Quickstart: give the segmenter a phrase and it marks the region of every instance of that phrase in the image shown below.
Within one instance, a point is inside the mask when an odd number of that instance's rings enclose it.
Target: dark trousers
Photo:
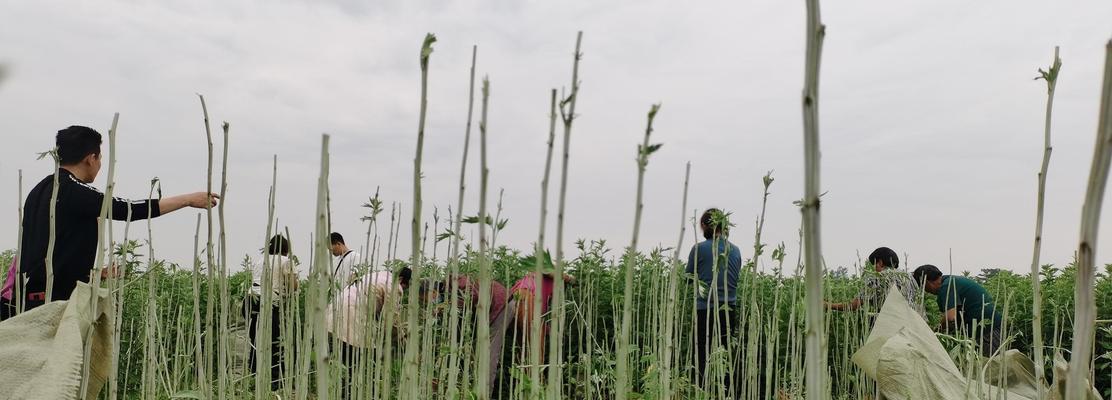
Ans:
[[[736,330],[738,325],[736,305],[731,304],[727,307],[724,305],[717,308],[712,307],[705,310],[697,310],[696,317],[696,329],[694,341],[696,358],[695,362],[696,382],[701,383],[705,381],[705,374],[709,355],[720,349],[727,349],[728,340]],[[725,378],[728,388],[733,380],[728,374]],[[733,363],[733,357],[732,354],[726,356],[726,363]]]
[[[7,299],[0,298],[0,321],[8,319],[14,316],[16,311],[15,304]]]
[[[270,307],[271,315],[271,341],[270,345],[271,349],[271,389],[276,390],[282,369],[281,362],[282,358],[280,342],[279,338],[281,325],[280,320],[281,310],[276,304]],[[256,373],[256,350],[266,343],[260,343],[257,337],[258,329],[259,314],[261,310],[260,300],[257,296],[249,295],[247,299],[247,304],[245,308],[246,313],[245,317],[247,321],[249,333],[253,346],[249,355],[249,364],[251,372]]]
[[[362,350],[354,346],[349,345],[341,340],[337,348],[333,347],[331,352],[334,354],[338,353],[339,360],[344,369],[341,375],[341,381],[340,385],[341,393],[340,399],[351,399],[351,388],[353,384],[353,376],[358,363],[364,356]],[[331,338],[328,344],[332,344]]]

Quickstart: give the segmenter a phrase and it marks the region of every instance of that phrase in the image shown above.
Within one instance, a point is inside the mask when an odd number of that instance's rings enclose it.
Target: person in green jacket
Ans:
[[[944,275],[937,267],[928,264],[918,267],[913,274],[916,281],[929,293],[936,295],[939,308],[943,315],[940,330],[951,334],[959,332],[965,337],[973,338],[980,344],[982,356],[990,357],[1000,348],[1002,331],[1002,317],[997,311],[992,297],[983,286],[971,279],[962,276]]]

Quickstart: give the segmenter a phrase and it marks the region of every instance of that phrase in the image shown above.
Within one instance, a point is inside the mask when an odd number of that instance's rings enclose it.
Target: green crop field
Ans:
[[[857,265],[825,265],[821,243],[818,91],[824,29],[816,0],[807,1],[805,74],[801,99],[805,176],[798,241],[772,244],[762,234],[773,174],[763,176],[763,208],[713,214],[713,225],[729,230],[732,220],[757,216],[754,232],[731,231],[727,238],[741,250],[742,264],[727,343],[709,353],[704,364],[696,361],[696,299],[705,288],[694,274],[684,273],[689,249],[711,224],[688,212],[686,180],[675,245],[649,249],[640,243],[645,173],[661,145],[654,140],[654,118],[669,109],[647,104],[642,139],[629,145],[637,170],[629,243],[597,241],[588,234],[563,230],[568,181],[569,152],[579,96],[582,31],[566,61],[571,72],[568,87],[549,92],[546,162],[541,182],[540,230],[532,248],[513,249],[498,241],[506,225],[501,194],[495,199],[488,184],[488,121],[488,104],[499,82],[476,77],[474,51],[458,196],[447,219],[434,211],[432,222],[422,190],[428,76],[436,37],[429,33],[419,44],[420,106],[412,168],[413,194],[374,194],[365,205],[366,237],[348,238],[369,253],[352,268],[356,277],[410,270],[414,284],[358,305],[360,345],[349,345],[330,333],[340,312],[330,307],[347,282],[337,282],[330,247],[331,219],[358,217],[332,214],[329,177],[330,135],[322,135],[313,229],[292,234],[275,220],[275,194],[279,173],[274,163],[265,237],[313,237],[311,247],[288,258],[309,276],[289,285],[289,295],[273,297],[274,257],[235,254],[227,249],[224,204],[230,123],[214,131],[203,95],[199,97],[208,148],[208,193],[220,193],[221,203],[196,215],[193,260],[156,259],[160,243],[148,222],[101,224],[97,267],[118,266],[119,276],[92,274],[91,285],[104,291],[114,307],[107,310],[112,355],[106,386],[95,396],[106,399],[499,399],[876,399],[878,386],[852,359],[869,335],[879,303],[848,312],[832,311],[823,304],[855,298],[871,270],[863,260]],[[1101,202],[1112,157],[1112,45],[1109,41],[1095,156],[1082,215],[1082,233],[1074,263],[1065,266],[1043,265],[1039,257],[1054,88],[1061,63],[1056,55],[1040,76],[1048,86],[1044,156],[1040,175],[1032,273],[1019,273],[989,265],[969,276],[987,288],[1002,313],[1004,347],[1033,356],[1035,377],[1057,390],[1067,381],[1069,399],[1087,399],[1087,385],[1112,398],[1112,264],[1099,267],[1094,256]],[[494,281],[508,287],[524,277],[543,273],[574,277],[554,280],[550,311],[519,314],[533,323],[505,341],[501,359],[491,359],[491,345],[498,345],[490,316]],[[969,338],[938,333],[937,338],[968,382],[984,383],[986,359]],[[462,274],[478,281],[474,302],[434,301],[436,295],[456,288],[437,286]],[[255,350],[245,315],[254,276],[264,282],[255,301],[277,305],[278,313],[260,312]],[[107,136],[107,200],[114,187],[117,115]],[[919,295],[931,327],[938,326],[941,317],[934,295]],[[0,253],[0,265],[7,266],[21,249]],[[478,190],[478,204],[463,204],[469,190]],[[478,182],[467,182],[467,171],[480,170]],[[162,191],[156,178],[150,185],[151,196]],[[536,303],[510,295],[519,307]],[[106,205],[100,220],[112,218]],[[282,355],[270,366],[272,351]],[[405,224],[410,237],[398,237]],[[52,271],[48,252],[47,282]]]

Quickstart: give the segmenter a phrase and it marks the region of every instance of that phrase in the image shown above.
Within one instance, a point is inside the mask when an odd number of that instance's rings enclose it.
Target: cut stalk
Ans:
[[[22,169],[18,169],[18,182],[17,199],[18,221],[17,246],[15,256],[15,267],[14,271],[17,275],[15,283],[16,283],[12,297],[17,314],[23,312],[23,306],[26,296],[23,285],[24,283],[23,274],[21,273],[22,251],[23,221],[24,208],[23,195],[23,178]]]
[[[1106,54],[1097,137],[1086,195],[1082,211],[1080,243],[1077,255],[1077,265],[1075,291],[1075,312],[1073,338],[1066,399],[1087,399],[1090,388],[1086,382],[1091,375],[1091,370],[1095,328],[1096,307],[1094,298],[1095,256],[1098,230],[1105,189],[1112,160],[1112,40],[1106,44]]]
[[[54,159],[54,173],[52,185],[51,199],[50,199],[48,243],[45,259],[45,273],[46,277],[45,292],[45,302],[48,303],[53,300],[53,256],[55,248],[57,225],[56,221],[59,179],[60,169],[60,163],[57,146],[47,153]]]
[[[220,294],[220,307],[219,312],[220,318],[219,341],[218,345],[219,349],[217,369],[218,369],[218,399],[223,400],[227,397],[228,383],[229,378],[227,373],[229,344],[228,335],[228,329],[222,328],[229,326],[228,315],[230,311],[227,265],[227,249],[225,217],[224,209],[227,189],[227,172],[230,125],[225,121],[222,126],[223,134],[223,145],[220,192],[220,202],[218,206],[219,236],[219,262],[220,272],[219,276]]]
[[[679,278],[679,271],[683,262],[680,257],[686,226],[686,213],[691,163],[687,162],[685,169],[684,191],[681,209],[681,228],[672,259],[673,267],[669,269],[668,292],[665,298],[665,308],[664,327],[661,337],[662,345],[660,385],[660,398],[664,400],[672,399],[671,377],[672,373],[672,356],[675,343],[673,336],[675,329],[675,319],[676,297]]]
[[[330,378],[327,372],[329,355],[324,310],[327,303],[328,288],[331,287],[330,270],[331,265],[329,252],[330,236],[330,230],[327,213],[329,165],[329,135],[325,134],[322,137],[321,160],[321,169],[318,181],[317,206],[315,217],[316,221],[316,231],[313,261],[312,265],[313,275],[311,289],[311,307],[307,307],[306,318],[312,320],[313,334],[313,345],[316,391],[317,399],[324,399],[329,398]]]
[[[542,267],[545,261],[545,251],[544,244],[546,228],[548,200],[548,191],[557,120],[557,89],[551,89],[549,133],[547,144],[545,168],[541,184],[540,220],[539,222],[538,237],[534,253],[535,260],[534,281],[534,288],[541,288],[543,284]],[[533,296],[532,302],[533,312],[531,316],[529,348],[530,381],[531,382],[529,399],[539,399],[542,393],[541,370],[542,349],[541,344],[542,300],[541,296]]]
[[[556,274],[551,302],[551,309],[553,313],[552,337],[556,339],[551,341],[547,387],[548,391],[547,396],[550,400],[562,399],[563,347],[563,340],[566,309],[564,302],[564,274],[563,233],[566,201],[570,138],[572,125],[575,118],[575,106],[577,101],[579,88],[578,73],[579,62],[582,57],[581,49],[582,31],[578,31],[577,35],[570,92],[569,96],[561,101],[561,112],[564,128],[563,151],[561,173],[561,183],[557,219],[556,258],[555,262]]]
[[[491,272],[489,248],[486,231],[487,219],[486,201],[489,171],[487,167],[487,114],[490,89],[489,79],[483,78],[482,91],[481,114],[479,126],[480,138],[480,166],[481,164],[479,211],[479,302],[475,317],[477,334],[476,339],[476,378],[474,382],[474,390],[479,400],[485,400],[491,398],[487,378],[490,367],[490,339],[489,312],[491,305]]]
[[[1051,140],[1051,127],[1053,103],[1056,85],[1056,81],[1061,65],[1061,61],[1059,57],[1059,49],[1056,45],[1052,63],[1046,72],[1039,68],[1040,77],[1035,79],[1045,79],[1047,86],[1047,98],[1044,128],[1044,152],[1038,177],[1037,210],[1035,232],[1035,239],[1031,269],[1031,277],[1033,298],[1032,315],[1032,340],[1036,382],[1040,382],[1037,389],[1039,398],[1045,397],[1046,388],[1040,383],[1045,382],[1045,362],[1043,352],[1041,282],[1039,273],[1044,209],[1045,190],[1049,163],[1052,151]]]
[[[632,313],[634,305],[634,287],[633,283],[634,271],[638,257],[637,250],[643,205],[643,195],[644,177],[648,162],[649,155],[659,149],[659,144],[650,144],[650,137],[653,129],[652,125],[660,106],[656,104],[651,106],[650,110],[647,115],[647,124],[642,145],[638,147],[638,154],[637,163],[638,173],[633,230],[631,242],[626,258],[623,307],[620,339],[617,346],[616,391],[616,399],[624,400],[634,388],[630,385],[629,368],[629,359],[631,355],[630,342],[632,331]]]
[[[109,153],[108,173],[105,193],[103,197],[97,226],[98,232],[98,241],[97,252],[91,275],[89,304],[92,323],[87,327],[88,331],[83,333],[85,337],[83,344],[83,351],[82,376],[80,393],[83,400],[91,397],[96,398],[98,394],[89,392],[89,377],[92,360],[92,339],[97,330],[99,301],[101,278],[100,270],[104,265],[105,253],[111,250],[111,244],[105,242],[105,234],[107,227],[111,225],[111,216],[114,187],[115,163],[115,136],[119,113],[115,113],[108,133]]]
[[[811,400],[827,399],[830,395],[826,356],[823,304],[823,274],[820,235],[820,164],[818,104],[820,61],[825,30],[821,20],[818,0],[807,0],[806,66],[804,91],[802,97],[804,132],[805,192],[801,207],[803,216],[806,299],[806,399]]]
[[[207,232],[205,249],[206,261],[206,272],[208,280],[206,287],[206,309],[204,330],[208,332],[212,331],[215,306],[214,296],[215,276],[214,272],[213,235],[213,218],[211,201],[206,201],[205,211],[207,223],[206,228]],[[201,104],[203,113],[207,147],[207,160],[206,193],[212,193],[213,146],[212,137],[207,108],[203,95],[198,94]],[[212,369],[213,361],[213,339],[211,334],[205,334],[204,339],[204,347],[203,358],[196,361],[203,362],[206,370]],[[207,398],[212,395],[212,390],[209,375],[204,374],[200,383],[203,396]]]
[[[473,46],[470,74],[468,110],[462,156],[457,204],[457,211],[454,218],[452,234],[451,250],[448,262],[451,273],[449,277],[450,287],[449,293],[458,293],[458,282],[456,278],[459,273],[459,249],[461,234],[465,187],[466,187],[466,169],[471,131],[474,100],[475,74],[475,67],[477,55],[477,46]],[[447,382],[448,398],[453,399],[458,398],[457,378],[459,373],[459,325],[460,319],[458,307],[450,307],[449,314],[449,330],[451,347],[449,348],[448,363],[448,377]]]
[[[411,229],[411,255],[410,266],[412,270],[412,283],[408,291],[407,322],[407,341],[404,355],[400,388],[400,399],[416,399],[420,391],[413,382],[417,379],[419,348],[419,341],[413,338],[418,335],[418,288],[423,270],[422,266],[421,235],[421,210],[422,205],[421,190],[421,167],[424,139],[424,134],[427,106],[427,90],[429,57],[433,51],[432,45],[436,40],[435,36],[429,32],[424,39],[420,54],[421,80],[421,98],[413,179],[414,187],[414,199]]]

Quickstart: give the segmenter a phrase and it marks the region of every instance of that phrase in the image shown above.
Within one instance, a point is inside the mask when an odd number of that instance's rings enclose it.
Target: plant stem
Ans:
[[[421,166],[423,149],[425,124],[427,109],[427,89],[429,57],[432,51],[432,45],[436,40],[435,36],[429,32],[424,39],[420,54],[421,80],[421,98],[418,128],[416,154],[414,160],[413,186],[414,190],[414,199],[411,229],[411,256],[410,267],[412,271],[412,284],[408,291],[407,320],[407,341],[405,349],[400,388],[399,398],[416,400],[419,393],[413,381],[417,378],[419,347],[419,340],[415,340],[414,336],[419,337],[417,316],[418,308],[418,287],[423,271],[422,265],[421,238],[421,210],[422,205],[421,190],[421,181],[422,173]]]
[[[1045,362],[1043,352],[1041,280],[1039,272],[1044,209],[1045,190],[1049,163],[1052,151],[1051,140],[1051,127],[1053,103],[1057,76],[1061,66],[1061,61],[1059,57],[1059,49],[1056,45],[1053,62],[1048,71],[1043,72],[1041,78],[1046,79],[1047,89],[1047,98],[1044,129],[1044,152],[1038,177],[1037,209],[1034,246],[1031,270],[1031,278],[1033,298],[1032,315],[1032,343],[1035,366],[1035,381],[1040,383],[1037,389],[1039,398],[1045,397],[1045,388],[1042,384],[1045,380]]]
[[[458,293],[458,282],[456,278],[459,273],[459,252],[466,181],[466,169],[471,131],[474,100],[475,76],[475,67],[477,55],[477,46],[473,46],[470,73],[468,110],[462,156],[457,204],[457,211],[454,218],[450,257],[448,262],[451,273],[449,277],[450,286],[449,293]],[[453,345],[449,350],[448,381],[447,379],[448,398],[453,399],[458,397],[457,377],[459,372],[459,311],[458,307],[450,307],[449,314],[449,327],[450,341]]]
[[[554,321],[552,328],[552,337],[556,339],[551,341],[547,387],[548,391],[547,397],[551,400],[562,399],[563,347],[564,324],[566,317],[566,307],[564,303],[564,275],[563,232],[565,213],[570,139],[572,124],[575,118],[575,106],[577,101],[579,88],[578,73],[579,62],[582,56],[581,50],[582,31],[578,31],[577,35],[570,93],[561,103],[561,112],[564,128],[563,153],[561,172],[561,183],[558,208],[555,258],[556,274],[551,302]]]
[[[541,183],[540,218],[538,232],[538,237],[534,252],[535,261],[534,280],[534,288],[541,288],[543,284],[542,269],[545,262],[545,250],[544,246],[546,227],[548,203],[548,191],[555,137],[557,114],[557,90],[552,88],[550,96],[550,117],[544,174]],[[529,348],[530,381],[531,381],[529,399],[539,399],[542,393],[541,370],[542,349],[541,345],[542,297],[534,295],[532,301],[533,311],[531,315]]]
[[[1066,399],[1084,399],[1088,397],[1089,388],[1086,379],[1091,376],[1091,368],[1094,338],[1096,310],[1094,295],[1095,255],[1100,215],[1112,157],[1112,39],[1106,45],[1106,55],[1097,136],[1087,190],[1082,212],[1080,241],[1077,257],[1077,265],[1075,291],[1075,311],[1073,339]]]
[[[820,164],[818,102],[820,61],[825,28],[821,20],[818,0],[807,0],[806,66],[805,83],[802,99],[804,127],[805,194],[801,206],[803,215],[804,235],[806,302],[806,399],[811,400],[827,399],[830,395],[826,356],[823,303],[823,273],[820,234]]]
[[[489,78],[484,78],[482,84],[482,92],[481,113],[479,126],[480,138],[480,166],[481,164],[479,211],[479,303],[476,312],[476,375],[474,392],[480,400],[490,399],[490,393],[487,378],[490,367],[490,317],[489,312],[491,305],[491,270],[489,248],[486,232],[487,218],[486,202],[489,171],[487,167],[487,115],[490,90]]]
[[[647,124],[642,145],[638,147],[638,157],[637,161],[638,173],[633,230],[631,242],[626,257],[623,309],[620,339],[617,346],[616,391],[615,395],[618,400],[624,400],[633,389],[630,384],[629,369],[629,359],[631,355],[630,342],[632,331],[632,313],[634,305],[634,287],[633,283],[634,271],[638,257],[637,250],[643,205],[643,195],[644,177],[648,162],[649,155],[655,150],[654,145],[650,145],[650,137],[653,129],[652,124],[660,106],[656,104],[651,106],[650,110],[647,115]]]
[[[81,398],[86,399],[91,395],[95,398],[98,393],[90,393],[89,382],[93,338],[100,322],[99,315],[104,310],[99,310],[101,290],[101,277],[100,270],[104,265],[105,253],[111,250],[111,244],[105,241],[106,228],[111,225],[115,170],[115,135],[119,117],[119,113],[115,113],[108,133],[109,153],[108,174],[105,193],[103,197],[97,226],[98,232],[98,248],[91,276],[89,306],[92,320],[87,332],[84,332],[85,338],[83,345],[84,358],[87,362],[82,363]]]

